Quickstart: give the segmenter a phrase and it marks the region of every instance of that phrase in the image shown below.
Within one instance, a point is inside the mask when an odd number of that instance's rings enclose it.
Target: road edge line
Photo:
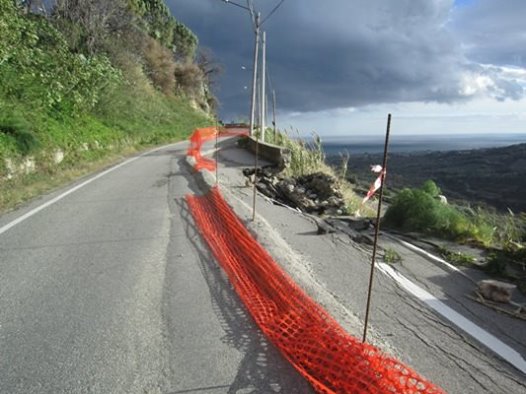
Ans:
[[[147,155],[171,146],[176,145],[187,141],[181,141],[176,143],[165,145],[148,151],[119,163],[81,183],[75,186],[58,196],[27,212],[21,216],[8,223],[0,228],[0,235],[8,231],[12,228],[28,219],[36,214],[61,200],[71,194],[100,178]]]

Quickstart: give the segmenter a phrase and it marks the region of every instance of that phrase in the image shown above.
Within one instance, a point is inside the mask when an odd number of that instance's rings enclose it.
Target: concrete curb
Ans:
[[[253,153],[257,152],[256,151],[256,145],[258,145],[258,154],[263,158],[270,162],[279,166],[279,167],[283,167],[290,162],[291,158],[291,154],[290,149],[280,146],[263,142],[262,141],[258,141],[253,137],[251,136],[247,138],[247,149]]]

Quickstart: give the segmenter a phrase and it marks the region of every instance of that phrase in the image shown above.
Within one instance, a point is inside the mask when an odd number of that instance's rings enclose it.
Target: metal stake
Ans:
[[[363,342],[366,342],[370,307],[374,272],[378,239],[380,223],[380,219],[384,184],[386,175],[386,171],[388,148],[390,130],[391,120],[391,114],[388,114],[387,126],[384,150],[381,178],[381,184],[379,194],[379,199],[377,212],[375,232],[373,248],[372,259],[369,283],[368,288],[368,292],[363,337]]]

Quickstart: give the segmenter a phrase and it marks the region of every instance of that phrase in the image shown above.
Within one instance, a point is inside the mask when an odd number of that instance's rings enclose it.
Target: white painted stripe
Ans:
[[[416,297],[438,313],[461,329],[483,344],[513,366],[526,375],[526,362],[522,356],[515,350],[491,334],[446,305],[428,292],[412,282],[385,263],[378,263],[377,266],[379,270],[393,279],[403,288],[411,294]]]
[[[26,220],[41,211],[52,205],[96,180],[120,168],[133,162],[140,158],[168,147],[182,143],[178,143],[160,147],[149,151],[127,160],[98,174],[93,177],[70,189],[56,197],[35,208],[0,228],[0,235]]]

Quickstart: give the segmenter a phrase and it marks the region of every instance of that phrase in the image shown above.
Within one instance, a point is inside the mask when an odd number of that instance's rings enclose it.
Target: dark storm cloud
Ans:
[[[453,19],[452,27],[466,45],[466,52],[470,59],[477,62],[498,65],[512,65],[526,67],[526,0],[479,0],[473,2],[467,7],[459,7]]]
[[[291,111],[310,111],[388,102],[427,101],[447,102],[467,99],[463,85],[466,71],[473,73],[477,69],[464,55],[464,47],[450,27],[453,7],[453,0],[399,0],[395,1],[375,0],[288,0],[264,27],[267,31],[269,68],[281,109]],[[250,66],[252,56],[253,34],[249,17],[246,11],[217,0],[173,0],[168,2],[175,16],[188,25],[199,35],[202,44],[212,49],[226,70],[221,82],[219,94],[223,114],[247,113],[250,88],[250,70],[241,70],[242,65]],[[523,93],[512,81],[507,79],[485,90],[491,95],[493,88],[498,90],[499,98],[505,98],[508,91],[515,98]],[[256,1],[256,6],[266,13],[279,1]],[[463,28],[457,18],[453,20],[456,30]],[[499,78],[497,70],[493,70],[492,77]]]

